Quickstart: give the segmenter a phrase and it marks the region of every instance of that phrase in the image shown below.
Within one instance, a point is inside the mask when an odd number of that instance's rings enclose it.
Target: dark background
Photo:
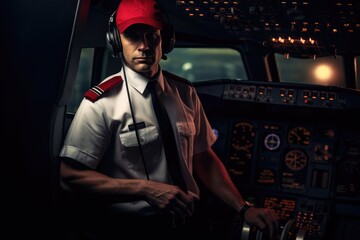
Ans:
[[[2,139],[1,146],[2,158],[3,187],[1,191],[3,202],[3,218],[6,223],[2,235],[10,234],[10,239],[18,239],[22,237],[40,239],[53,239],[58,235],[54,231],[60,231],[52,203],[52,179],[53,173],[49,150],[49,134],[52,112],[57,99],[61,81],[64,74],[66,60],[77,1],[73,0],[37,0],[33,1],[21,0],[7,0],[0,3],[1,19],[1,83],[2,121]]]

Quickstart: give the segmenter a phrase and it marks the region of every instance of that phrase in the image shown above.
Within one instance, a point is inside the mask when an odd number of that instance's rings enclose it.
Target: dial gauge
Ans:
[[[302,170],[307,165],[308,159],[307,155],[303,151],[295,149],[296,150],[290,150],[285,156],[285,163],[288,168],[295,171]]]
[[[240,122],[240,123],[235,124],[233,131],[232,138],[232,143],[233,147],[237,150],[244,150],[246,151],[253,147],[255,134],[254,127],[252,124],[244,122]]]
[[[264,139],[264,144],[266,148],[267,149],[272,151],[278,149],[280,145],[280,138],[277,134],[271,133],[267,135]]]
[[[240,122],[235,124],[233,129],[231,142],[232,140],[232,146],[235,151],[233,152],[233,156],[237,159],[251,159],[252,153],[252,149],[254,145],[255,132],[254,127],[252,124],[245,122]]]
[[[289,144],[298,145],[309,145],[310,143],[310,141],[311,133],[309,129],[304,127],[298,126],[300,127],[295,127],[289,130],[287,137],[287,140]]]

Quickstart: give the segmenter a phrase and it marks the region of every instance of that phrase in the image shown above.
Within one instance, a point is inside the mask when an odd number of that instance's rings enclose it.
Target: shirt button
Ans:
[[[145,139],[142,137],[141,136],[140,141],[141,143],[145,143]]]

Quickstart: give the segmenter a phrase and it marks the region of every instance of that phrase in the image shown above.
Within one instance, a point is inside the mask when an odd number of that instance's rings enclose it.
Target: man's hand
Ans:
[[[270,237],[270,239],[277,235],[277,231],[279,222],[279,218],[275,211],[273,209],[267,208],[259,208],[251,207],[245,212],[244,216],[244,220],[247,224],[255,226],[262,231],[269,231]]]
[[[195,202],[198,198],[198,196],[191,192],[185,194],[179,187],[162,183],[155,182],[151,182],[147,188],[147,202],[161,212],[173,215],[179,222],[184,222],[186,218],[192,216],[194,212]]]

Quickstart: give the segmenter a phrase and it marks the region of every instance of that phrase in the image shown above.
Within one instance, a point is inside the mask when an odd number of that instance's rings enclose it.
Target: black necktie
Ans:
[[[175,138],[171,124],[168,116],[164,107],[159,100],[156,89],[156,87],[160,87],[157,81],[153,80],[148,83],[148,88],[150,92],[154,109],[158,122],[163,143],[168,166],[171,176],[173,183],[185,192],[187,192],[186,184],[181,173],[177,151],[176,147]]]

